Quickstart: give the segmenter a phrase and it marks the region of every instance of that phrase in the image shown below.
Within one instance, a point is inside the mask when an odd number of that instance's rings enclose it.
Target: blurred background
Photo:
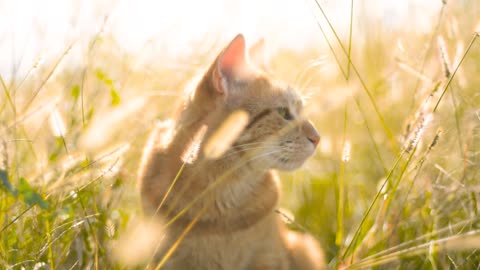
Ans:
[[[299,50],[310,47],[317,48],[327,46],[319,31],[316,20],[312,13],[317,13],[315,1],[229,1],[211,0],[199,2],[193,1],[130,1],[126,0],[96,1],[70,1],[52,0],[41,2],[32,0],[10,1],[3,0],[0,4],[1,41],[1,70],[4,77],[10,78],[15,73],[24,73],[38,61],[46,60],[64,52],[73,43],[77,53],[70,53],[68,59],[77,63],[85,60],[80,52],[88,47],[91,37],[100,34],[113,38],[123,52],[137,55],[144,62],[158,62],[165,53],[171,59],[187,53],[199,53],[192,43],[202,43],[203,47],[208,47],[217,42],[224,43],[240,32],[253,39],[263,37],[271,43],[271,49],[290,48]],[[354,15],[355,37],[363,40],[365,31],[382,28],[390,30],[404,30],[422,33],[430,31],[443,2],[434,0],[418,1],[369,1],[356,4]],[[347,37],[350,24],[350,13],[351,1],[318,1],[327,13],[336,30]],[[474,6],[479,4],[474,1],[462,1]]]
[[[178,103],[186,85],[203,72],[226,43],[239,33],[245,33],[248,44],[265,37],[269,64],[276,77],[289,82],[309,98],[307,112],[323,136],[317,154],[299,171],[282,174],[283,194],[281,214],[293,229],[312,234],[322,243],[331,268],[366,269],[477,269],[480,262],[479,202],[480,76],[480,2],[473,0],[443,1],[439,0],[409,1],[374,0],[362,1],[281,0],[205,1],[121,1],[0,0],[0,173],[1,185],[0,264],[6,268],[65,269],[108,269],[143,268],[151,251],[151,228],[142,223],[135,177],[143,145],[156,120],[168,119]]]

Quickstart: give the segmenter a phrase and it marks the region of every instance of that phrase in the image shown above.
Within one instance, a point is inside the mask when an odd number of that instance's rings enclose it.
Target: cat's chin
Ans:
[[[299,169],[305,163],[306,159],[304,160],[298,161],[285,163],[279,164],[278,165],[273,168],[280,171],[293,171]]]

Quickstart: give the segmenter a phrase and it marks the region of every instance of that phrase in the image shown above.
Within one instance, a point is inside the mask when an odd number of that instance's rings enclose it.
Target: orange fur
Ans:
[[[302,117],[302,101],[295,90],[274,79],[249,60],[243,36],[239,35],[222,51],[197,86],[194,93],[184,104],[175,122],[158,126],[149,140],[140,167],[139,175],[142,204],[146,214],[155,214],[166,220],[178,217],[165,231],[165,236],[156,258],[158,262],[201,210],[202,215],[163,267],[169,269],[324,269],[322,253],[317,243],[310,236],[289,232],[275,211],[279,196],[279,187],[277,176],[271,169],[290,170],[298,168],[313,152],[320,138],[312,124]],[[212,136],[228,115],[237,110],[248,112],[250,122],[228,150],[218,159],[209,158],[204,151],[205,143]],[[183,170],[166,198],[167,191],[183,165]],[[251,56],[259,53],[250,51]]]

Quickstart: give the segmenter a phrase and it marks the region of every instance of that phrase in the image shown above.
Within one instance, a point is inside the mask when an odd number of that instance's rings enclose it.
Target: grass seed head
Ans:
[[[7,170],[8,170],[8,157],[7,146],[7,142],[3,139],[4,140],[0,140],[0,169]]]
[[[199,150],[205,134],[207,130],[207,126],[204,125],[195,135],[193,139],[184,152],[181,158],[183,162],[192,164],[197,158]]]
[[[416,126],[415,127],[407,140],[406,139],[405,150],[408,154],[409,153],[417,146],[421,138],[422,137],[426,127],[427,127],[433,118],[433,114],[425,114],[427,115],[422,115],[419,119]]]
[[[464,54],[465,46],[464,42],[462,40],[458,40],[457,42],[455,54],[453,60],[453,67],[457,67],[459,64]]]
[[[345,141],[345,142],[342,155],[342,161],[345,163],[349,161],[350,160],[351,152],[351,145],[349,141]]]
[[[54,109],[50,115],[49,119],[50,127],[52,132],[55,137],[62,137],[65,135],[66,131],[66,126],[62,116],[57,108],[54,108]]]
[[[229,148],[238,137],[247,125],[249,120],[248,112],[243,111],[239,110],[234,112],[230,115],[226,119],[207,141],[204,149],[204,153],[207,158],[216,159],[222,156]]]
[[[438,130],[436,133],[435,137],[434,138],[428,148],[428,151],[430,151],[437,145],[440,138],[441,133],[442,135],[442,130]]]
[[[441,35],[437,38],[437,42],[439,50],[439,55],[440,61],[442,64],[442,68],[444,76],[446,79],[450,78],[451,74],[451,67],[449,59],[449,56],[446,48],[446,44],[444,39]]]
[[[125,266],[130,267],[134,267],[146,263],[153,255],[161,239],[161,225],[152,221],[142,220],[133,225],[130,229],[120,236],[118,240],[112,246],[114,258]]]

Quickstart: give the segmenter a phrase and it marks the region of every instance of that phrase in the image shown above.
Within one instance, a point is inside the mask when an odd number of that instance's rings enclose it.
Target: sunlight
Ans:
[[[0,74],[6,78],[11,78],[17,74],[24,74],[36,63],[45,59],[54,59],[74,42],[84,50],[91,43],[91,37],[100,32],[107,36],[111,35],[125,51],[138,53],[145,49],[147,45],[152,45],[149,54],[167,56],[174,59],[180,54],[189,54],[198,47],[192,47],[192,42],[203,43],[206,51],[211,46],[219,42],[224,42],[241,31],[252,40],[263,36],[270,42],[269,47],[273,50],[284,47],[298,49],[315,46],[324,47],[325,43],[319,31],[312,13],[316,5],[314,1],[272,0],[258,2],[253,0],[233,1],[210,0],[206,1],[153,1],[109,0],[98,2],[93,0],[79,1],[50,0],[46,1],[24,0],[17,1],[7,0],[0,3],[0,51],[9,53],[0,53]],[[409,22],[408,27],[414,25],[413,20],[418,21],[413,30],[420,31],[429,29],[431,22],[430,17],[440,8],[440,1],[429,0],[418,3],[414,1],[396,1],[370,0],[355,7],[358,19],[378,18],[391,27],[405,27],[404,23]],[[340,33],[348,33],[350,0],[341,1],[319,1],[326,11],[333,24]],[[70,56],[70,61],[81,62],[81,54]],[[424,8],[421,15],[416,7]],[[156,57],[149,57],[150,62]]]

